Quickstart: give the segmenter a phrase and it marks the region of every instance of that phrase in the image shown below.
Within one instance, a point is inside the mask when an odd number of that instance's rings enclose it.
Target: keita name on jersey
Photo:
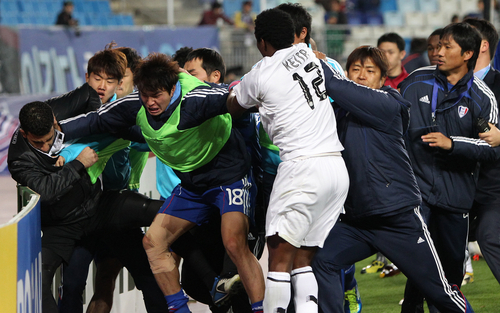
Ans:
[[[301,49],[289,58],[282,62],[282,65],[289,71],[300,66],[306,59],[307,61],[308,56],[307,52],[303,49]]]

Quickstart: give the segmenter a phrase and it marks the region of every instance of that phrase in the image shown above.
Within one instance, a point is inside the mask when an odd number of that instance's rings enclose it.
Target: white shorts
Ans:
[[[269,206],[266,218],[266,237],[278,235],[289,243],[298,248],[302,246],[311,247],[317,246],[322,247],[325,240],[343,210],[343,206],[348,192],[349,178],[343,157],[329,154],[305,158],[299,158],[280,163],[270,198]]]

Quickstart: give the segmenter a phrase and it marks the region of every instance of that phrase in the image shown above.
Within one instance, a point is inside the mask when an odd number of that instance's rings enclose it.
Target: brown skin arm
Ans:
[[[231,115],[233,118],[237,118],[241,116],[245,111],[248,111],[246,109],[240,106],[233,91],[231,91],[227,99],[226,103],[228,111]]]
[[[314,50],[313,51],[314,53],[318,59],[321,59],[327,61],[326,55],[325,53]]]

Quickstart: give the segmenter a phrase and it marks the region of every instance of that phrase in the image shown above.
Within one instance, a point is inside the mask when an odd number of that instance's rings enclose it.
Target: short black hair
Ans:
[[[294,43],[294,25],[291,17],[288,13],[276,8],[269,9],[262,12],[256,17],[255,24],[255,36],[258,42],[262,39],[270,44],[274,48],[278,50],[289,47]]]
[[[384,42],[391,42],[396,44],[399,50],[400,51],[404,51],[405,49],[406,44],[404,39],[398,34],[393,32],[388,33],[384,34],[378,39],[377,43],[377,47],[378,46]]]
[[[451,38],[461,47],[461,52],[462,56],[466,51],[472,51],[473,53],[472,57],[468,61],[467,66],[469,70],[474,69],[479,53],[481,41],[481,36],[478,30],[466,23],[462,22],[460,23],[454,23],[450,24],[444,28],[440,38],[440,40]]]
[[[36,101],[25,104],[20,111],[19,115],[19,119],[21,128],[24,132],[29,133],[36,136],[44,136],[48,134],[51,130],[53,126],[54,121],[54,117],[53,112],[51,108],[46,102]]]
[[[442,32],[443,32],[443,28],[439,28],[435,30],[429,35],[429,37],[436,36],[441,36]]]
[[[376,66],[380,69],[381,73],[381,78],[389,76],[387,72],[389,67],[387,58],[384,52],[377,47],[369,46],[360,46],[354,50],[348,57],[346,65],[346,70],[349,72],[351,65],[357,61],[360,61],[363,66],[366,59],[370,58]]]
[[[226,69],[224,61],[222,57],[216,50],[208,48],[200,48],[196,49],[189,53],[185,61],[186,62],[197,59],[200,59],[202,62],[202,67],[206,72],[208,76],[217,69],[220,73],[220,82],[224,82],[225,75]]]
[[[410,53],[422,53],[426,51],[427,49],[427,39],[425,38],[414,38],[411,40],[410,47]]]
[[[183,47],[179,49],[172,55],[174,61],[177,61],[180,67],[184,67],[187,57],[189,54],[189,53],[193,51],[193,48],[191,47]]]
[[[126,56],[127,64],[127,68],[131,68],[130,69],[133,73],[134,71],[140,62],[142,58],[136,50],[132,48],[128,47],[118,47],[117,50],[121,52]]]
[[[223,7],[222,6],[222,4],[217,1],[216,1],[212,3],[211,9],[213,10],[219,8]]]
[[[149,92],[154,93],[160,91],[165,91],[170,92],[178,81],[178,75],[180,71],[179,66],[171,57],[160,53],[152,53],[145,57],[141,62],[135,71],[133,80],[135,84],[140,92]]]
[[[299,37],[304,27],[307,29],[307,34],[305,38],[305,43],[309,45],[312,28],[312,17],[302,5],[298,3],[283,3],[276,7],[289,14],[292,18],[294,24],[295,34],[298,38]]]
[[[489,45],[490,60],[492,60],[494,56],[499,39],[499,35],[492,23],[488,21],[483,19],[471,18],[466,18],[463,22],[473,26],[478,30],[481,35],[482,39],[488,41]]]

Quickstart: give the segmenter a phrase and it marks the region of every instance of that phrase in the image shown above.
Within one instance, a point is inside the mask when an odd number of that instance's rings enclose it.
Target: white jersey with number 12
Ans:
[[[261,118],[261,122],[270,138],[280,150],[280,157],[283,162],[297,157],[342,151],[343,148],[338,138],[334,113],[327,95],[324,83],[324,74],[320,62],[311,50],[304,44],[298,44],[288,48],[279,50],[271,57],[265,57],[248,73],[243,77],[242,82],[234,88],[237,100],[242,107],[247,108],[258,106]]]

